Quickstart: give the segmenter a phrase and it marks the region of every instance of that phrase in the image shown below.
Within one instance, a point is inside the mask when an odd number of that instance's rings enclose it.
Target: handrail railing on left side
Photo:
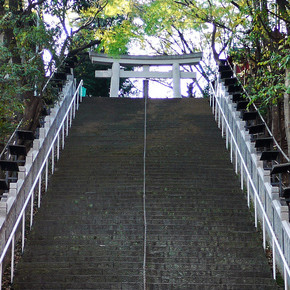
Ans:
[[[212,92],[210,103],[212,106],[214,115],[219,127],[222,127],[222,135],[226,134],[226,147],[228,147],[230,141],[230,150],[231,160],[233,163],[233,154],[235,154],[235,170],[238,174],[238,165],[240,162],[240,167],[241,187],[243,190],[244,178],[244,172],[246,176],[248,206],[250,206],[250,186],[254,194],[254,199],[255,225],[257,229],[258,223],[258,208],[262,215],[262,219],[263,243],[264,251],[266,248],[266,225],[268,228],[268,232],[271,236],[272,255],[273,271],[273,278],[276,279],[276,249],[283,263],[284,271],[284,282],[285,290],[289,289],[287,283],[290,276],[290,269],[283,252],[274,230],[265,210],[257,189],[252,178],[242,154],[237,141],[225,114],[215,90],[211,83],[210,85]]]
[[[7,151],[8,146],[12,141],[13,139],[16,135],[17,130],[19,129],[23,121],[22,119],[18,124],[14,131],[6,143],[6,144],[3,149],[1,153],[0,154],[0,160],[2,160],[2,157],[4,156],[6,149]]]
[[[76,111],[79,107],[79,103],[82,101],[82,97],[80,93],[80,90],[83,84],[83,81],[81,81],[76,89],[73,93],[72,98],[67,107],[60,122],[59,126],[54,135],[51,141],[44,157],[37,171],[37,173],[25,199],[24,203],[11,231],[3,249],[0,258],[0,290],[2,289],[3,262],[5,258],[10,247],[11,247],[11,283],[13,282],[14,272],[15,237],[18,228],[22,220],[21,240],[22,244],[22,252],[24,248],[25,236],[25,214],[30,202],[30,229],[33,222],[33,214],[34,200],[35,196],[34,193],[38,183],[38,207],[40,207],[41,193],[41,187],[43,171],[45,170],[45,190],[47,190],[48,178],[48,166],[51,156],[52,166],[52,174],[54,170],[54,163],[55,155],[54,150],[57,146],[57,152],[56,156],[57,160],[59,159],[60,141],[61,136],[62,138],[62,148],[64,147],[65,131],[66,129],[66,137],[68,134],[68,130],[72,123],[72,119],[75,117]],[[74,81],[72,81],[70,85],[71,87],[67,90],[69,95],[70,89],[74,87]],[[65,98],[70,96],[64,96]],[[37,158],[35,156],[34,160]]]

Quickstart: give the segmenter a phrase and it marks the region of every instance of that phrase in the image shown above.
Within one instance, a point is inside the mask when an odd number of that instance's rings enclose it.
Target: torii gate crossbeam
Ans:
[[[196,72],[186,72],[180,71],[180,65],[197,65],[200,61],[202,57],[202,53],[201,52],[189,54],[169,56],[170,55],[154,56],[140,56],[124,55],[117,58],[110,57],[107,55],[90,52],[90,57],[93,63],[105,65],[111,65],[113,69],[103,70],[96,70],[95,77],[100,78],[111,78],[110,97],[118,97],[120,78],[143,78],[147,79],[152,78],[173,78],[173,95],[176,99],[181,97],[180,83],[180,79],[190,78],[192,79],[196,79]],[[172,65],[172,70],[168,72],[162,72],[150,71],[150,66],[165,66]],[[129,67],[143,67],[143,71],[126,71],[120,68],[120,66]],[[149,93],[145,91],[145,95]]]

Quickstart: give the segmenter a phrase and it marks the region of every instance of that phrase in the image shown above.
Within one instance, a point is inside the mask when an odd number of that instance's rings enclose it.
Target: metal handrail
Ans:
[[[0,160],[1,160],[8,146],[13,138],[16,134],[17,131],[21,125],[23,121],[23,119],[21,119],[21,120],[12,134],[9,139],[6,143],[5,146],[2,151],[0,155]],[[63,63],[65,61],[66,57],[61,61],[61,62],[59,66],[56,68],[54,70],[44,85],[41,91],[43,93],[46,88],[56,72]]]
[[[15,136],[17,131],[21,125],[23,121],[23,118],[19,123],[14,131],[7,142],[6,143],[6,144],[2,151],[0,155],[0,160],[1,160],[4,154],[7,149],[7,148],[11,141],[14,137]]]
[[[287,262],[279,243],[270,221],[265,210],[254,183],[240,150],[237,142],[231,129],[230,125],[227,120],[217,96],[213,87],[211,83],[210,86],[217,106],[215,107],[219,109],[219,113],[222,117],[227,127],[227,129],[230,134],[231,140],[231,144],[235,145],[236,157],[235,163],[236,165],[236,170],[237,172],[238,156],[239,155],[241,166],[241,186],[243,186],[243,171],[245,171],[247,179],[247,186],[248,202],[250,198],[250,184],[254,193],[254,199],[255,221],[255,225],[257,228],[257,202],[262,213],[263,217],[262,221],[263,237],[263,246],[265,250],[266,244],[266,232],[265,223],[266,223],[270,232],[272,240],[272,247],[273,255],[272,259],[273,263],[273,276],[276,280],[276,258],[275,249],[276,247],[282,260],[284,268],[284,280],[285,290],[288,288],[287,283],[287,278],[290,277],[290,269]],[[233,146],[231,146],[231,157],[232,155]],[[216,115],[219,119],[221,117]]]
[[[253,101],[251,96],[248,93],[244,87],[238,76],[236,75],[235,71],[229,62],[227,60],[227,62],[231,69],[233,73],[234,77],[236,77],[244,92],[247,97],[251,102],[253,105],[255,109],[258,113],[260,118],[265,125],[265,129],[266,127],[268,134],[269,132],[270,137],[272,137],[274,142],[276,146],[287,162],[289,162],[290,160],[289,158],[282,149],[278,143],[276,139],[273,135],[265,120],[258,109],[256,105]]]
[[[42,173],[45,166],[47,168],[48,161],[49,157],[52,152],[60,132],[63,127],[66,120],[68,120],[68,117],[74,117],[75,113],[72,113],[72,110],[78,109],[78,100],[77,99],[79,96],[81,101],[81,97],[79,93],[80,89],[83,84],[82,80],[75,91],[71,101],[66,111],[58,129],[56,132],[45,157],[40,167],[36,177],[30,189],[26,199],[23,205],[19,215],[15,223],[3,250],[0,257],[0,290],[2,289],[2,268],[4,259],[12,243],[12,256],[14,255],[15,236],[17,229],[20,224],[21,220],[25,220],[25,214],[27,206],[29,202],[33,203],[34,191],[38,182],[40,182]],[[14,260],[12,257],[11,265],[11,283],[13,280]],[[24,238],[22,235],[22,244],[23,242],[22,250],[24,246]],[[24,231],[21,232],[24,234]]]
[[[65,56],[58,66],[58,67],[55,68],[52,73],[43,87],[41,91],[43,93],[46,88],[53,77],[54,75],[57,71],[62,65],[66,59],[68,57],[66,56]]]

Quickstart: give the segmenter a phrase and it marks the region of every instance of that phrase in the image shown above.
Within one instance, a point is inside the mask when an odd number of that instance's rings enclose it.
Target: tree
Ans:
[[[149,41],[149,45],[156,53],[167,54],[188,53],[196,50],[211,51],[212,58],[208,57],[207,68],[209,72],[200,71],[208,82],[211,80],[207,76],[211,70],[212,59],[219,63],[219,59],[230,56],[233,64],[242,66],[246,64],[249,68],[250,73],[243,71],[244,83],[253,100],[259,104],[262,111],[266,111],[270,126],[281,144],[284,145],[285,126],[289,132],[289,122],[283,123],[284,116],[283,107],[285,103],[285,115],[289,115],[288,107],[283,99],[283,95],[287,97],[285,83],[286,70],[289,66],[289,13],[289,1],[281,0],[274,1],[266,0],[253,1],[249,0],[239,0],[235,1],[225,0],[209,0],[205,1],[191,0],[157,0],[155,1],[147,1],[145,5],[138,7],[138,11],[143,23],[139,28],[144,36],[144,43]],[[151,42],[153,34],[159,38],[159,44]],[[290,134],[287,138],[290,145]]]
[[[20,113],[25,113],[25,106],[35,107],[35,103],[31,96],[33,96],[34,89],[37,83],[41,83],[41,75],[43,75],[43,69],[40,65],[42,61],[39,49],[46,44],[49,37],[49,33],[45,28],[43,24],[37,25],[38,20],[36,12],[32,12],[33,3],[30,3],[24,10],[22,1],[0,1],[0,16],[1,14],[0,29],[1,39],[2,44],[0,48],[0,72],[1,80],[0,87],[1,97],[0,102],[1,122],[0,126],[2,141],[7,132],[15,126],[20,117]]]
[[[206,73],[201,67],[197,68],[208,83],[212,80],[207,76],[211,73],[212,59],[218,62],[221,57],[230,56],[234,64],[241,66],[245,63],[249,68],[250,74],[244,70],[241,75],[253,100],[258,102],[263,110],[267,112],[269,123],[282,143],[286,131],[290,134],[289,121],[283,125],[282,116],[289,116],[286,89],[286,71],[289,67],[289,33],[290,29],[289,12],[289,3],[285,0],[232,0],[157,0],[153,1],[113,0],[63,0],[30,0],[26,3],[15,0],[0,0],[0,28],[3,44],[1,48],[1,75],[5,81],[1,82],[2,107],[7,105],[7,100],[15,100],[15,107],[24,109],[27,127],[33,128],[43,102],[43,96],[39,93],[34,97],[35,87],[41,87],[45,80],[45,69],[40,52],[48,49],[53,57],[47,69],[60,65],[66,56],[74,56],[90,49],[115,55],[126,53],[128,42],[133,38],[137,39],[159,54],[178,54],[210,49],[205,65]],[[55,18],[55,25],[49,25],[43,21],[43,16],[48,14]],[[8,121],[12,118],[9,114],[0,120]],[[157,36],[159,40],[157,44],[151,40]]]
[[[120,0],[101,0],[97,1],[69,0],[60,1],[54,0],[30,0],[26,1],[10,0],[0,0],[0,27],[1,43],[0,74],[1,78],[0,89],[1,98],[0,103],[1,120],[0,125],[0,136],[6,135],[8,129],[12,129],[11,124],[16,124],[23,115],[24,120],[23,125],[26,129],[34,130],[38,124],[38,120],[44,104],[44,97],[41,89],[47,79],[47,74],[54,67],[58,67],[67,56],[73,56],[89,49],[98,49],[113,54],[126,52],[126,43],[129,38],[127,31],[130,24],[127,16],[130,11],[130,1]],[[52,57],[50,63],[46,67],[43,61],[42,54],[44,50],[49,51]],[[45,23],[46,14],[53,18],[55,24]],[[120,37],[121,32],[125,37]]]

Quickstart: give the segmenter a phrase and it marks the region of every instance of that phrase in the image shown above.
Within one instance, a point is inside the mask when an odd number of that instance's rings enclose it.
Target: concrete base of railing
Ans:
[[[60,97],[59,101],[51,111],[50,115],[46,116],[44,120],[44,127],[39,129],[39,138],[34,140],[32,147],[27,154],[24,166],[19,166],[18,179],[16,183],[10,183],[9,190],[0,201],[0,252],[2,253],[10,232],[11,232],[28,195],[30,190],[31,186],[35,181],[36,176],[41,168],[42,161],[46,156],[52,141],[64,115],[67,114],[67,109],[70,104],[76,90],[74,76],[69,76]]]
[[[289,212],[288,206],[283,203],[279,196],[279,188],[271,185],[270,170],[265,170],[263,167],[263,161],[260,161],[261,154],[257,151],[253,142],[251,142],[251,136],[245,128],[245,121],[241,120],[240,116],[240,112],[236,110],[236,105],[230,98],[222,81],[217,83],[215,97],[219,101],[212,100],[215,116],[219,126],[221,122],[221,113],[225,117],[238,143],[239,149],[242,155],[252,179],[256,190],[263,205],[265,211],[277,238],[286,260],[289,265],[290,261],[290,235]],[[240,164],[234,164],[237,170],[241,175],[242,183],[247,184],[247,178],[246,174],[241,173]],[[285,268],[281,258],[277,258],[277,265],[281,273],[284,273]],[[250,200],[255,201],[255,193],[250,188],[249,192]],[[257,217],[263,225],[263,214],[257,210]],[[269,229],[265,228],[266,236],[271,237]],[[233,158],[233,163],[237,162],[241,162],[240,160]],[[269,243],[272,247],[272,242],[270,237]],[[222,128],[223,132],[224,132],[228,129]],[[220,110],[220,108],[223,113],[215,111]],[[228,144],[226,145],[232,150]],[[241,188],[245,188],[243,184]]]

